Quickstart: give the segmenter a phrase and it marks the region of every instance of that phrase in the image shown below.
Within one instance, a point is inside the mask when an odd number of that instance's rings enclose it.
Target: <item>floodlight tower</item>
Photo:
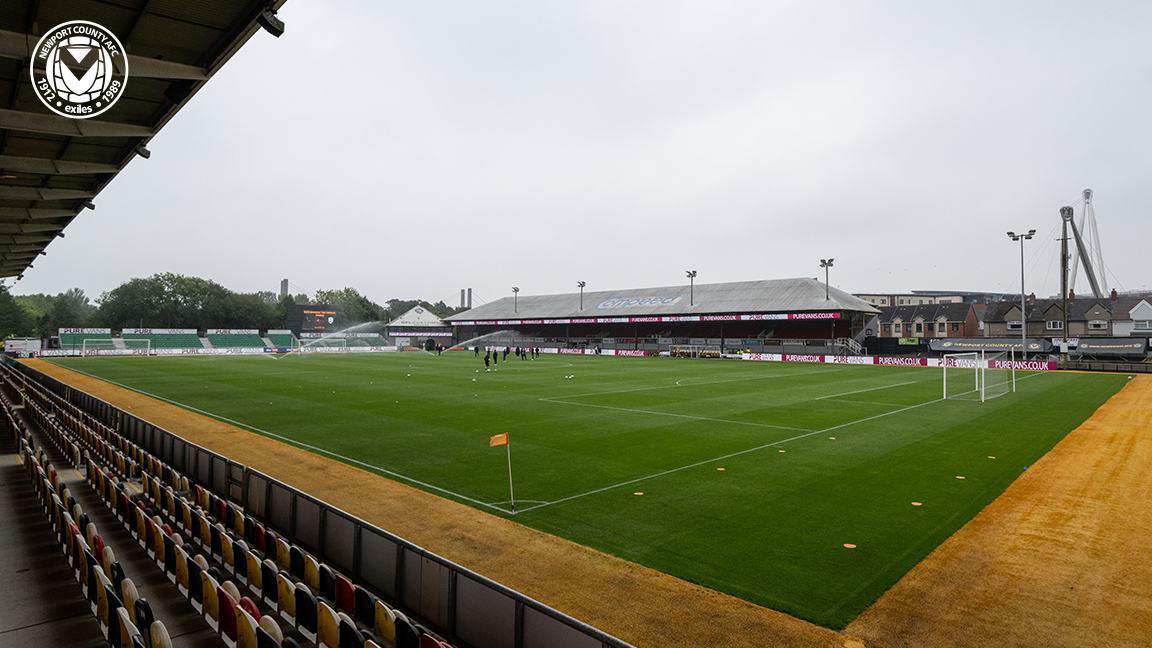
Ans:
[[[821,267],[826,270],[826,300],[830,300],[829,289],[829,268],[833,266],[834,259],[830,258],[826,260],[821,259]]]
[[[580,310],[583,311],[583,290],[586,285],[586,281],[577,281],[577,285],[580,290]]]
[[[1026,359],[1027,352],[1026,341],[1025,278],[1024,249],[1023,245],[1024,241],[1032,238],[1037,230],[1031,229],[1025,234],[1016,234],[1010,230],[1006,233],[1012,240],[1020,242],[1021,274],[1021,329],[1022,351],[1021,360]]]
[[[1069,268],[1068,227],[1074,216],[1074,209],[1070,206],[1063,206],[1060,211],[1062,221],[1061,254],[1061,280],[1063,327],[1061,349],[1062,359],[1065,365],[1067,364],[1068,334],[1068,307],[1069,287],[1068,282]]]
[[[518,296],[518,292],[520,291],[519,287],[513,286],[512,290],[514,294],[514,313],[518,313],[518,301],[517,303]]]
[[[686,275],[690,280],[690,306],[694,304],[694,279],[697,275],[697,270],[686,270]]]

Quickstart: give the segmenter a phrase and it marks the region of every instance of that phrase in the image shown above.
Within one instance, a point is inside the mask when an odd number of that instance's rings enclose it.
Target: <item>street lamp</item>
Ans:
[[[519,288],[514,286],[512,290],[514,294],[514,312],[518,312],[517,300],[518,296]]]
[[[830,258],[826,260],[821,259],[821,267],[826,270],[826,300],[830,300],[829,289],[829,272],[828,268],[832,267],[834,259]]]
[[[690,280],[690,306],[694,304],[694,279],[697,275],[697,270],[687,270],[686,275]]]
[[[583,296],[583,290],[587,282],[582,281],[578,281],[577,284],[580,290],[580,310],[583,310],[582,300]]]
[[[1025,234],[1016,234],[1010,230],[1006,233],[1012,240],[1020,242],[1021,274],[1021,331],[1022,353],[1021,359],[1026,360],[1027,349],[1026,342],[1025,276],[1024,250],[1023,245],[1024,241],[1032,238],[1037,230],[1031,229]],[[1066,330],[1063,335],[1067,336]]]

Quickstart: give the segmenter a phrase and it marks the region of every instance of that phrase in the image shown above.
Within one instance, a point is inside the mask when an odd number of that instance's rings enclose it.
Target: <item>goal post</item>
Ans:
[[[106,338],[84,338],[82,342],[81,351],[83,355],[151,355],[152,348],[151,344],[152,340],[148,338],[124,338],[120,339]]]
[[[670,356],[675,357],[700,358],[722,358],[720,345],[688,345],[674,345],[670,347]]]
[[[989,354],[982,352],[968,352],[970,353],[950,354],[943,356],[943,399],[978,401],[983,402],[1015,390],[1014,353],[1006,352],[997,352]]]
[[[86,338],[82,340],[81,351],[83,355],[97,355],[102,351],[106,351],[115,349],[114,341],[110,338]]]
[[[977,351],[968,353],[948,354],[943,356],[943,399],[980,401],[981,396],[980,355]]]
[[[984,363],[982,383],[985,400],[1007,394],[1010,391],[1015,392],[1015,373],[1014,352],[1004,351],[988,354],[984,359]]]
[[[328,338],[322,338],[307,340],[301,338],[297,352],[303,353],[326,352],[341,352],[347,350],[347,339],[342,337],[330,337]]]

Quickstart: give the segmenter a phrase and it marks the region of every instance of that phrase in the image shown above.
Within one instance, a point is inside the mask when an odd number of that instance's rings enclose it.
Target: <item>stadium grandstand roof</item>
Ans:
[[[449,323],[496,320],[572,319],[626,317],[715,315],[755,313],[804,313],[842,311],[880,313],[873,305],[846,292],[836,289],[828,289],[829,298],[825,300],[825,285],[812,277],[726,283],[674,286],[589,292],[583,293],[583,310],[580,293],[508,297],[444,318]]]
[[[421,306],[417,306],[412,308],[393,320],[388,322],[386,326],[393,327],[407,326],[422,327],[443,327],[447,326],[440,318]]]
[[[135,157],[149,154],[144,146],[260,28],[256,19],[266,11],[279,9],[286,0],[237,0],[205,2],[174,0],[76,0],[45,2],[38,0],[5,0],[0,3],[0,278],[20,277],[86,206],[94,208],[93,198]],[[56,25],[75,20],[91,21],[115,34],[127,54],[128,76],[122,97],[102,114],[91,119],[73,119],[52,113],[37,96],[29,72],[30,58],[42,36]]]

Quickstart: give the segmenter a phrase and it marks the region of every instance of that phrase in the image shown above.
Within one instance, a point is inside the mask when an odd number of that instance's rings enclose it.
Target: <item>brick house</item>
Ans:
[[[979,324],[973,303],[937,303],[925,304],[888,306],[880,308],[878,337],[889,338],[922,338],[975,337],[979,336]]]

